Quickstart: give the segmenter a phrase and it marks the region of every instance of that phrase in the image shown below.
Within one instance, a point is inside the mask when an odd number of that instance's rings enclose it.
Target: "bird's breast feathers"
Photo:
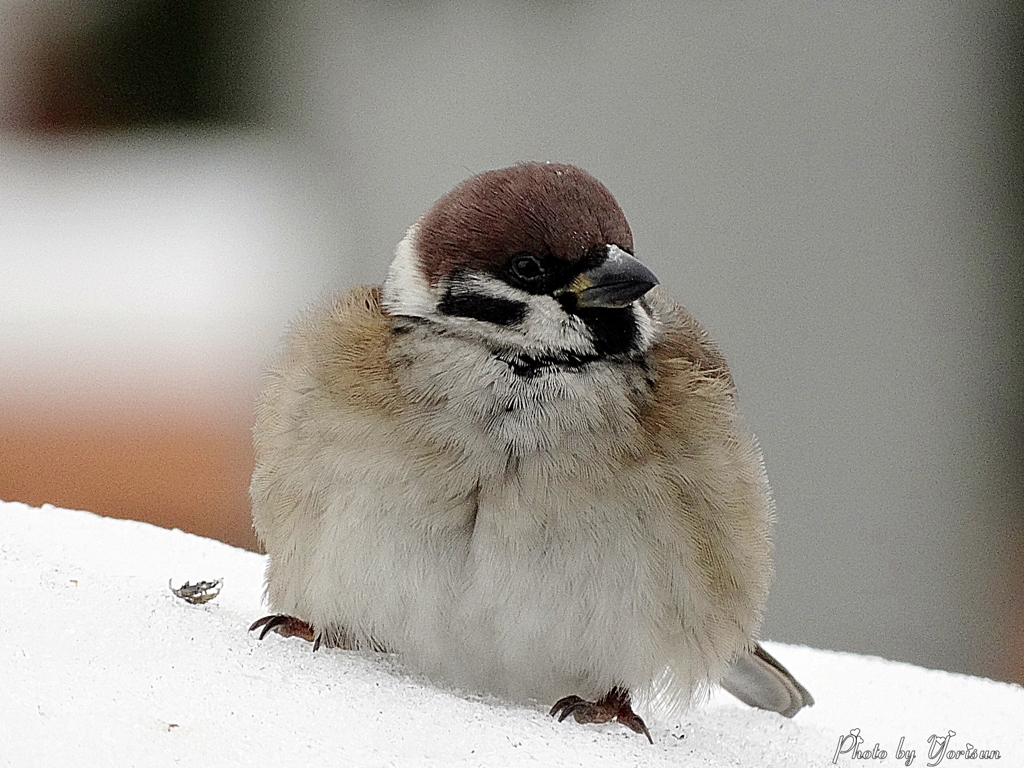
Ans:
[[[271,372],[257,412],[257,469],[252,484],[255,526],[269,553],[268,594],[274,608],[358,641],[399,651],[416,667],[457,684],[543,700],[569,689],[596,696],[617,685],[683,702],[702,681],[715,678],[755,633],[768,586],[770,499],[756,446],[737,426],[731,382],[715,349],[699,340],[692,318],[655,290],[644,303],[655,341],[643,359],[616,362],[563,359],[518,360],[420,320],[389,317],[376,288],[359,288],[316,309],[294,326],[284,358]]]

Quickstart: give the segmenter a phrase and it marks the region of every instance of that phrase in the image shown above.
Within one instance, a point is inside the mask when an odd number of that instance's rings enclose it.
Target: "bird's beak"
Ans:
[[[597,266],[582,273],[567,287],[566,292],[576,295],[576,306],[580,308],[624,308],[645,294],[659,282],[655,275],[638,260],[615,245],[608,245],[606,258]]]

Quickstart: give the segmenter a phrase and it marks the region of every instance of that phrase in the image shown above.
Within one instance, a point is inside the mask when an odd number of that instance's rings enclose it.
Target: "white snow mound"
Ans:
[[[791,720],[748,708],[721,692],[674,723],[645,712],[655,745],[615,723],[596,726],[556,721],[545,713],[551,701],[529,708],[439,687],[406,672],[394,657],[327,649],[312,653],[308,642],[271,635],[261,643],[246,628],[267,611],[261,599],[265,557],[175,530],[54,508],[0,502],[0,765],[153,766],[176,765],[312,766],[512,766],[728,766],[933,765],[941,745],[945,766],[998,753],[1002,765],[1024,765],[1024,690],[1019,686],[921,668],[880,659],[772,643],[766,645],[813,694],[817,703]],[[223,592],[205,605],[192,605],[173,595],[168,586],[223,578]],[[864,740],[854,747],[852,729]]]

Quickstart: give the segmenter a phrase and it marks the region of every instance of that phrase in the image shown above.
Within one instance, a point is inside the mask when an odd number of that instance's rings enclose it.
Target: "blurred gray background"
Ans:
[[[723,346],[738,383],[741,407],[763,449],[777,504],[776,576],[763,634],[773,639],[872,654],[957,671],[1024,681],[1022,338],[1022,15],[1011,2],[922,3],[330,2],[7,2],[0,6],[0,122],[0,258],[10,275],[0,337],[8,433],[32,407],[119,414],[123,398],[186,412],[237,411],[245,424],[258,372],[290,316],[322,292],[382,279],[396,242],[437,197],[471,174],[523,160],[570,161],[596,174],[614,193],[632,225],[638,254]],[[49,496],[45,454],[37,469],[7,470],[0,497],[86,505],[93,496]],[[244,544],[244,490],[234,498],[232,535],[205,524],[203,507],[184,526]],[[113,512],[182,525],[141,507]]]

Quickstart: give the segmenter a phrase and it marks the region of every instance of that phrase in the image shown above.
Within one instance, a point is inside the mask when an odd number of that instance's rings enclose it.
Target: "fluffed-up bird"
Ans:
[[[522,701],[555,702],[551,714],[587,723],[615,720],[651,738],[633,703],[679,708],[716,682],[751,705],[791,715],[814,700],[756,640],[770,581],[772,501],[758,447],[741,423],[727,362],[700,324],[658,287],[655,275],[636,258],[627,220],[610,192],[589,173],[567,164],[527,163],[474,176],[438,200],[400,242],[383,286],[355,288],[311,310],[296,322],[259,398],[255,436],[256,465],[251,486],[255,529],[269,556],[265,591],[273,613],[252,626],[337,647],[395,652],[409,668],[452,686]]]

